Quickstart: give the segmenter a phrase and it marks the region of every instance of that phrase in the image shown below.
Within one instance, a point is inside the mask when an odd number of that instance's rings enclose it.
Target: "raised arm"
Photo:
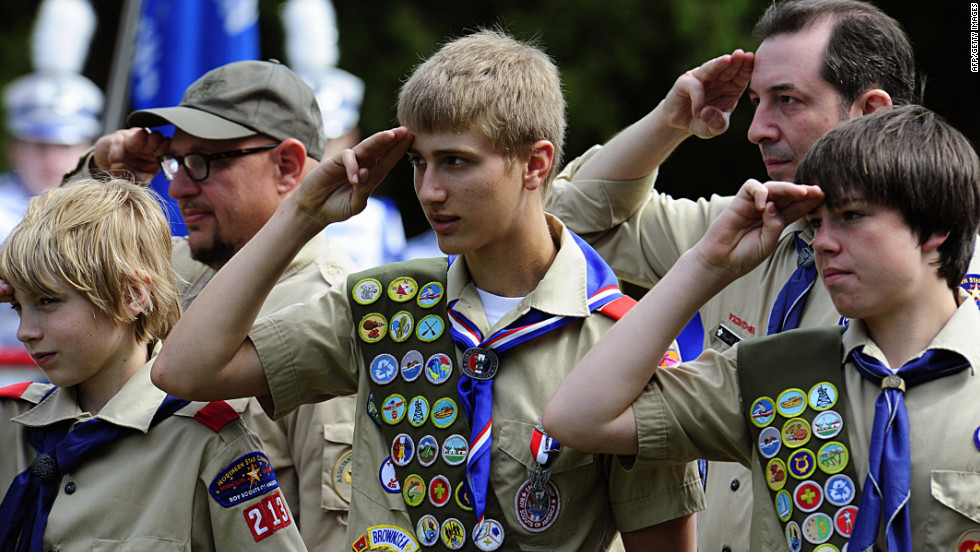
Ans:
[[[152,131],[146,128],[129,128],[115,131],[98,139],[92,153],[91,161],[95,168],[107,172],[131,174],[140,182],[148,184],[160,169],[157,158],[168,151],[170,139],[158,131]]]
[[[155,384],[175,396],[196,400],[209,400],[269,395],[269,388],[258,355],[247,336],[266,297],[290,261],[305,243],[330,223],[344,220],[363,210],[369,196],[396,162],[403,156],[412,139],[406,128],[400,127],[372,135],[350,150],[346,150],[323,162],[307,176],[302,185],[284,201],[266,224],[211,280],[171,332],[153,366],[151,375]]]
[[[543,419],[546,430],[560,441],[579,450],[623,454],[636,454],[638,445],[632,405],[654,375],[658,361],[686,323],[703,304],[732,281],[748,272],[772,253],[785,226],[816,207],[823,200],[819,188],[780,182],[761,183],[751,180],[744,184],[729,206],[711,226],[702,240],[685,254],[658,284],[588,352],[562,383],[546,408]]]

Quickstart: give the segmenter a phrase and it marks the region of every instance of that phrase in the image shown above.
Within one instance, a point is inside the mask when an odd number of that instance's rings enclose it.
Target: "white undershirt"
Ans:
[[[484,312],[490,327],[492,327],[505,315],[520,303],[524,297],[506,297],[495,295],[477,288]]]

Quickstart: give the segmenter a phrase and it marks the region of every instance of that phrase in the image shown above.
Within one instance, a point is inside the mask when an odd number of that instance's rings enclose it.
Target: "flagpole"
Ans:
[[[119,22],[112,63],[106,93],[106,105],[104,113],[104,135],[125,126],[125,118],[129,109],[129,90],[133,57],[133,50],[141,12],[142,0],[125,0]]]

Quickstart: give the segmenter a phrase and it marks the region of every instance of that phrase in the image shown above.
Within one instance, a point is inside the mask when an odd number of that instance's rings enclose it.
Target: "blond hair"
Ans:
[[[180,304],[171,257],[172,245],[168,223],[155,193],[132,182],[120,179],[104,181],[82,179],[54,189],[32,199],[25,216],[0,247],[0,277],[18,290],[31,295],[42,296],[58,294],[58,288],[72,289],[82,295],[98,310],[119,324],[134,323],[137,341],[151,341],[165,338],[180,316]],[[130,294],[144,291],[147,299],[141,313],[134,317],[126,307]]]

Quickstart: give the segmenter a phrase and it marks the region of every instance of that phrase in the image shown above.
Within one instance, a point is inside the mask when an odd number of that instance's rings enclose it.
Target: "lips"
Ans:
[[[212,216],[213,212],[209,209],[191,206],[181,206],[180,208],[181,214],[185,224],[190,225],[197,223],[208,217]]]
[[[821,272],[825,285],[829,286],[851,273],[837,268],[831,268],[827,267],[829,268],[824,268]]]
[[[446,215],[429,215],[429,222],[434,231],[438,234],[442,233],[443,234],[452,230],[457,224],[460,218]]]
[[[31,353],[31,356],[37,365],[42,367],[50,361],[56,355],[53,353],[45,353],[39,352],[37,353]]]

